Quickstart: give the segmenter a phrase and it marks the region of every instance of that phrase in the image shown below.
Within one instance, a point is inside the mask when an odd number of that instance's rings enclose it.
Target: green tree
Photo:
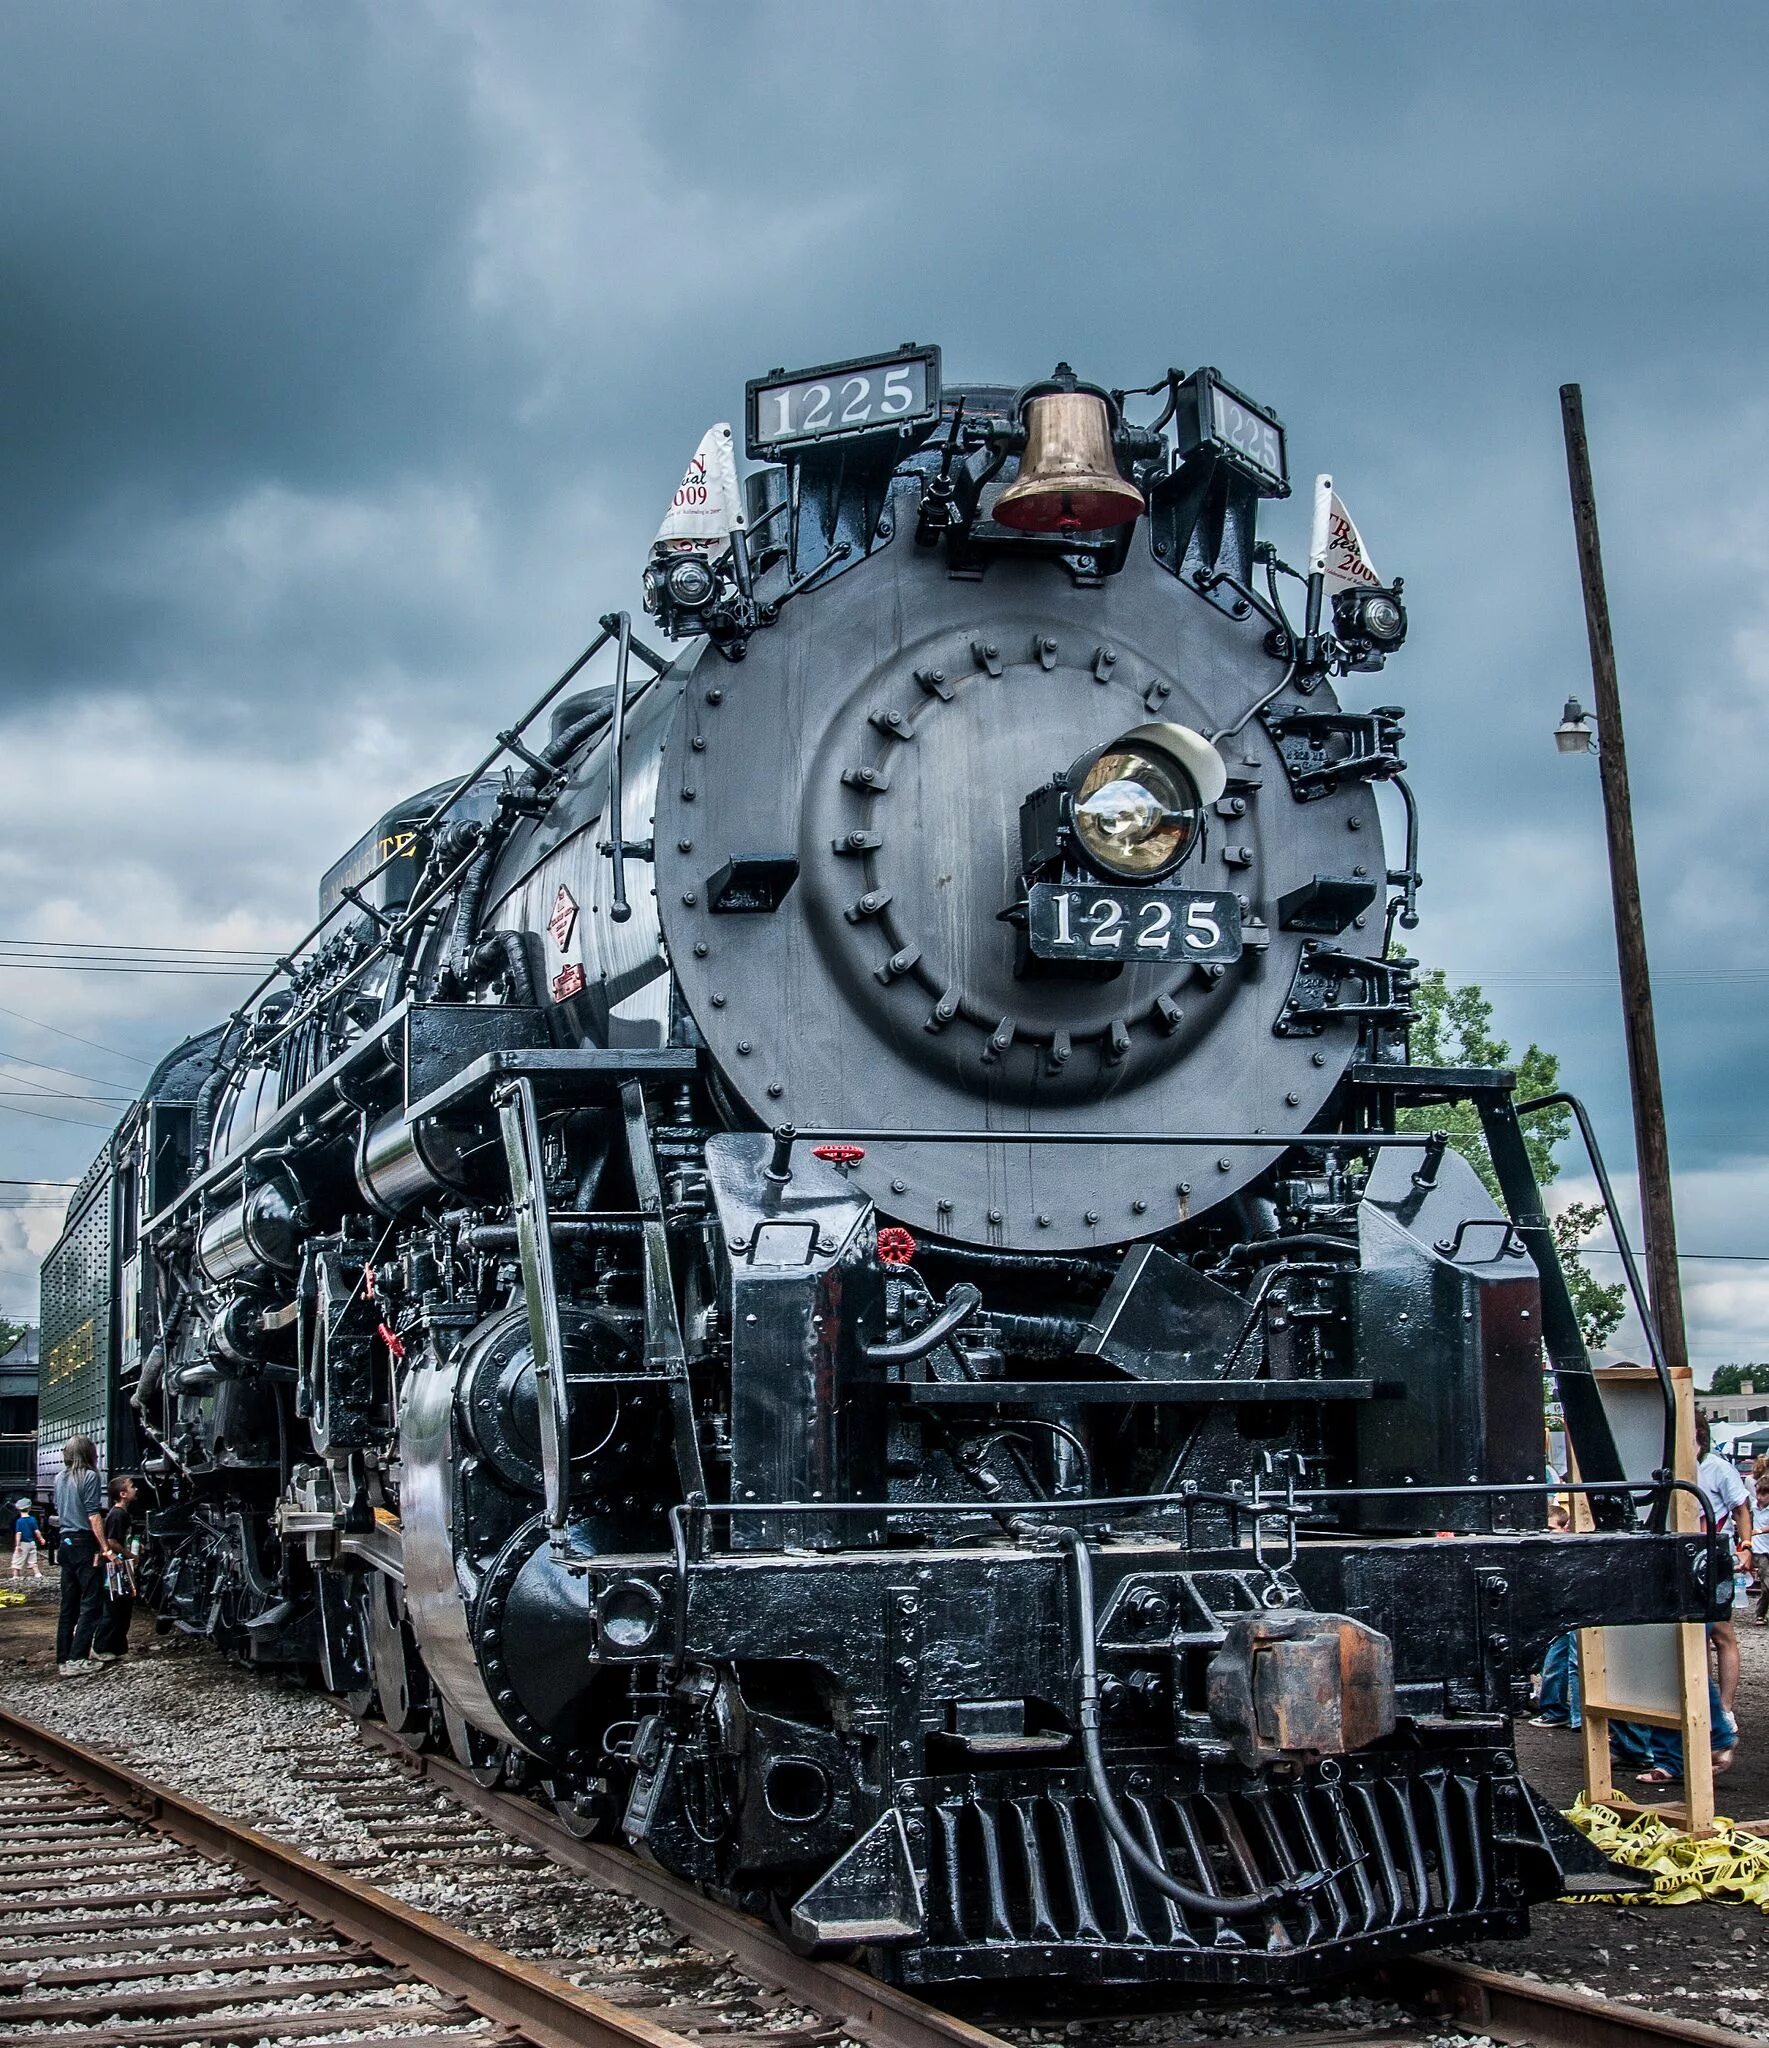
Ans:
[[[1444,970],[1434,969],[1419,977],[1415,1000],[1420,1015],[1411,1032],[1412,1060],[1422,1065],[1509,1068],[1516,1074],[1518,1096],[1523,1099],[1555,1091],[1558,1085],[1559,1058],[1532,1043],[1514,1062],[1509,1044],[1493,1034],[1493,1007],[1478,984],[1451,985]],[[1600,1283],[1584,1264],[1580,1247],[1604,1219],[1600,1205],[1569,1202],[1553,1219],[1553,1231],[1585,1342],[1600,1347],[1620,1322],[1627,1306],[1625,1285]],[[1454,1148],[1467,1158],[1496,1200],[1502,1200],[1474,1105],[1462,1102],[1401,1112],[1402,1129],[1448,1131]],[[1525,1142],[1538,1182],[1546,1188],[1559,1173],[1557,1150],[1573,1128],[1570,1111],[1560,1107],[1533,1116],[1524,1126]]]
[[[25,1333],[28,1326],[0,1316],[0,1358],[4,1356],[18,1341]]]
[[[1751,1380],[1754,1389],[1769,1391],[1769,1364],[1744,1363],[1723,1365],[1714,1370],[1707,1392],[1717,1395],[1733,1395],[1741,1392],[1745,1380]]]

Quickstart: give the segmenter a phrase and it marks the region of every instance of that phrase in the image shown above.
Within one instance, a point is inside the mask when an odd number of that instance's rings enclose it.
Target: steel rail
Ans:
[[[1399,2002],[1418,2006],[1501,2041],[1537,2044],[1537,2048],[1737,2048],[1756,2037],[1703,2023],[1637,2008],[1578,1991],[1521,1978],[1457,1960],[1427,1954],[1396,1959],[1382,1968],[1378,1978]]]
[[[546,2048],[706,2048],[693,2040],[482,1942],[355,1878],[1,1707],[0,1741],[178,1841],[247,1874],[264,1890]],[[358,1722],[367,1743],[552,1860],[652,1906],[691,1938],[882,2048],[1006,2048],[1003,2038],[851,1968],[804,1957],[768,1928],[619,1849],[580,1840],[530,1802],[486,1787],[451,1761],[415,1751],[388,1730]],[[1499,2040],[1553,2048],[1745,2048],[1748,2035],[1427,1954],[1392,1958],[1362,1981],[1403,2004]]]
[[[265,1890],[531,2040],[540,2048],[691,2048],[690,2039],[456,1929],[417,1908],[15,1713],[0,1707],[0,1742],[182,1843],[249,1876]]]
[[[1004,2038],[840,1963],[819,1962],[792,1948],[766,1924],[731,1909],[622,1849],[579,1839],[532,1801],[485,1786],[450,1759],[415,1751],[392,1732],[372,1722],[357,1722],[359,1735],[415,1776],[445,1790],[467,1809],[553,1859],[659,1911],[682,1932],[880,2048],[1008,2048]],[[1745,2048],[1755,2037],[1670,2015],[1659,2014],[1433,1954],[1396,1957],[1355,1983],[1402,2003],[1501,2040],[1550,2048]],[[1272,2048],[1284,2048],[1283,2036],[1274,2036]]]
[[[1006,2048],[1000,2037],[845,1964],[819,1961],[801,1954],[764,1923],[726,1906],[626,1850],[578,1838],[533,1802],[484,1786],[465,1769],[438,1755],[417,1752],[385,1727],[367,1721],[355,1723],[360,1736],[416,1777],[444,1789],[461,1805],[564,1866],[656,1909],[692,1939],[717,1953],[728,1954],[743,1970],[836,2021],[877,2048]]]

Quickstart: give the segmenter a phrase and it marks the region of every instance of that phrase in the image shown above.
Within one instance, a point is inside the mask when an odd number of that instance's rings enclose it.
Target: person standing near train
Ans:
[[[1753,1532],[1753,1498],[1732,1462],[1713,1449],[1708,1416],[1698,1411],[1695,1420],[1698,1461],[1694,1480],[1706,1499],[1715,1529],[1738,1569],[1748,1569],[1751,1559]],[[1708,1633],[1713,1649],[1719,1698],[1728,1723],[1735,1725],[1735,1702],[1739,1679],[1740,1655],[1734,1623],[1730,1618],[1710,1624]]]
[[[39,1552],[46,1544],[29,1498],[20,1498],[16,1505],[17,1510],[14,1524],[11,1575],[16,1583],[27,1575],[42,1580]]]
[[[136,1481],[125,1474],[112,1481],[113,1504],[102,1525],[110,1553],[104,1569],[106,1591],[104,1615],[93,1638],[92,1656],[101,1663],[115,1662],[127,1653],[129,1630],[137,1592],[131,1551],[132,1505],[137,1496]]]
[[[64,1468],[55,1485],[55,1504],[59,1527],[57,1555],[61,1576],[57,1645],[57,1673],[68,1677],[104,1667],[88,1653],[103,1610],[105,1582],[104,1564],[110,1549],[103,1522],[103,1491],[96,1467],[96,1449],[90,1437],[76,1433],[63,1448]]]

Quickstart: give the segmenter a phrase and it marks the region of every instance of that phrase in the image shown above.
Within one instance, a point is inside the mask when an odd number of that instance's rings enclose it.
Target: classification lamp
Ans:
[[[1338,591],[1333,598],[1334,633],[1349,654],[1353,668],[1368,671],[1381,669],[1387,656],[1399,650],[1406,638],[1408,625],[1400,578],[1390,587],[1360,586]]]

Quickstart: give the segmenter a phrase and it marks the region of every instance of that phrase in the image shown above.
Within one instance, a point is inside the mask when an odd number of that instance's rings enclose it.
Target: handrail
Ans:
[[[1384,1148],[1441,1150],[1449,1141],[1443,1132],[1178,1132],[1070,1130],[1011,1131],[960,1129],[813,1127],[773,1126],[768,1178],[777,1184],[790,1179],[792,1148],[801,1141],[840,1141],[863,1144],[973,1144],[1209,1146],[1282,1150],[1308,1146],[1354,1150]]]
[[[1191,1509],[1217,1505],[1237,1517],[1304,1519],[1313,1504],[1385,1499],[1631,1494],[1651,1498],[1682,1492],[1695,1499],[1708,1535],[1714,1534],[1712,1509],[1698,1485],[1660,1473],[1647,1480],[1472,1482],[1375,1487],[1293,1487],[1280,1494],[1241,1493],[1195,1488],[1147,1494],[975,1501],[905,1500],[822,1501],[795,1499],[720,1502],[697,1499],[672,1505],[667,1516],[673,1530],[688,1516],[697,1525],[707,1518],[861,1516],[971,1517],[1013,1514],[1067,1515],[1085,1511],[1119,1512],[1147,1508]]]
[[[610,836],[605,848],[612,860],[612,884],[610,916],[615,923],[626,923],[633,913],[626,893],[623,760],[625,740],[626,704],[631,643],[630,616],[624,611],[606,616],[600,622],[605,633],[612,625],[617,635],[617,666],[610,741],[608,805]]]
[[[1663,1352],[1655,1320],[1647,1304],[1638,1269],[1617,1205],[1591,1120],[1581,1100],[1567,1091],[1555,1091],[1516,1105],[1516,1113],[1520,1118],[1551,1107],[1568,1107],[1577,1122],[1623,1264],[1625,1277],[1643,1328],[1651,1363],[1659,1382],[1664,1409],[1662,1464],[1667,1472],[1674,1471],[1676,1439],[1676,1407],[1675,1390]]]
[[[612,614],[589,644],[471,769],[459,779],[413,830],[419,836],[429,833],[454,806],[506,753],[523,754],[518,743],[523,733],[615,635]],[[283,977],[291,973],[298,957],[321,935],[346,906],[342,899],[319,918],[230,1013],[230,1022],[242,1022],[253,1004]],[[389,925],[369,955],[352,970],[353,974],[388,950],[456,878],[453,874]],[[629,625],[624,643],[661,676],[670,662],[631,636]],[[353,885],[360,890],[403,855],[403,848],[390,852]],[[313,1012],[312,1004],[290,1016],[268,1044],[276,1044]]]

